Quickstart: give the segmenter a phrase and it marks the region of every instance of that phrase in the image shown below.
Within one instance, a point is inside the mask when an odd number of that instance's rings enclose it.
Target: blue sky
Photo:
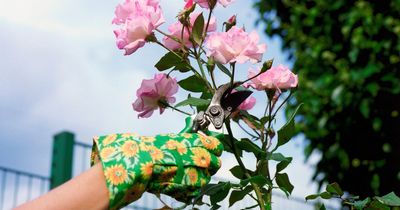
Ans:
[[[123,56],[123,52],[117,49],[112,31],[115,27],[111,25],[115,6],[121,1],[69,0],[0,0],[0,91],[0,146],[0,166],[4,166],[45,175],[49,174],[50,167],[52,135],[65,129],[74,132],[79,140],[90,144],[92,136],[118,132],[137,132],[144,135],[179,131],[183,124],[184,115],[168,110],[161,117],[157,112],[150,119],[138,119],[137,114],[132,109],[131,105],[142,78],[151,78],[156,71],[152,66],[165,51],[156,46],[147,45],[131,56]],[[303,140],[300,136],[279,151],[289,156],[294,156],[294,161],[287,171],[295,186],[294,195],[301,196],[315,192],[316,188],[310,181],[312,170],[311,164],[304,164],[304,158],[302,154]],[[245,25],[247,31],[258,30],[262,35],[262,30],[253,25],[258,14],[251,8],[250,0],[237,0],[225,10],[220,5],[215,14],[219,21],[218,29],[222,28],[221,23],[233,14],[238,14],[238,26]],[[274,58],[275,65],[282,63],[290,66],[280,50],[280,41],[261,35],[261,41],[268,44],[267,51],[264,55],[264,59]],[[160,0],[167,22],[161,28],[165,30],[168,24],[172,22],[177,12],[183,5],[183,0]],[[231,155],[225,154],[222,159],[223,168],[218,172],[218,176],[232,178],[228,171],[235,163]],[[259,113],[263,111],[262,94],[254,93],[258,100],[254,113]],[[245,78],[248,65],[239,69],[238,77]],[[188,94],[180,89],[176,100],[183,100]],[[254,166],[251,156],[246,156],[246,164]],[[284,121],[278,120],[276,128],[280,127]],[[316,154],[313,159],[319,158]]]

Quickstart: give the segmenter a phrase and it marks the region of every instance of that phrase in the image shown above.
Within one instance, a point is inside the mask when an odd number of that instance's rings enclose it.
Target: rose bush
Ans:
[[[271,208],[272,190],[279,189],[288,195],[292,192],[293,186],[290,182],[288,174],[283,171],[293,159],[275,151],[281,146],[287,143],[295,133],[294,128],[294,112],[284,126],[275,131],[276,114],[283,106],[297,87],[298,79],[288,68],[281,65],[272,66],[272,60],[262,61],[262,57],[266,50],[266,44],[259,43],[259,35],[254,31],[249,33],[243,28],[236,26],[237,18],[233,16],[223,23],[224,30],[220,32],[216,28],[217,20],[212,15],[217,3],[225,7],[234,1],[230,0],[196,0],[182,1],[182,11],[177,15],[177,19],[165,32],[158,28],[164,21],[162,11],[157,0],[128,0],[117,6],[112,23],[122,27],[115,30],[118,48],[125,50],[125,55],[130,55],[148,42],[156,44],[168,51],[154,66],[159,72],[168,71],[168,73],[157,73],[153,79],[143,80],[141,85],[136,94],[137,98],[132,105],[135,111],[139,112],[139,117],[144,118],[150,117],[155,110],[159,109],[161,115],[167,107],[188,115],[181,108],[189,106],[196,108],[198,113],[209,106],[213,95],[220,85],[225,84],[239,84],[267,94],[260,101],[267,101],[259,106],[265,106],[264,114],[256,116],[250,113],[256,102],[256,98],[252,96],[243,101],[231,117],[224,122],[227,133],[222,141],[226,151],[233,154],[238,164],[230,170],[233,176],[240,180],[238,184],[227,182],[221,182],[207,185],[203,190],[203,195],[193,201],[197,205],[203,196],[209,196],[212,208],[218,208],[220,203],[229,193],[229,206],[233,205],[248,195],[252,196],[256,202],[255,206],[263,210]],[[235,73],[236,65],[247,62],[254,64],[262,62],[262,67],[253,67],[249,72],[248,78],[240,78]],[[243,151],[252,153],[257,166],[252,169],[247,168],[241,158]],[[237,139],[230,123],[236,123],[248,134],[248,138]],[[174,105],[178,86],[190,93],[187,98]],[[215,71],[220,71],[228,77],[219,85],[215,77]],[[286,91],[291,93],[278,105],[278,100]],[[269,162],[276,161],[276,168],[272,173]],[[236,91],[240,91],[244,87],[238,87]],[[242,121],[248,126],[242,126]]]

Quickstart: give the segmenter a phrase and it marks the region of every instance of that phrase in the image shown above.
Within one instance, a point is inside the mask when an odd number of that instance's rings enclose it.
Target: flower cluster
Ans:
[[[248,62],[255,63],[261,62],[263,55],[267,48],[266,44],[259,43],[260,39],[258,34],[254,31],[249,33],[242,28],[236,26],[236,15],[224,22],[225,31],[217,32],[217,21],[215,17],[210,16],[202,26],[203,34],[204,46],[197,46],[203,43],[194,41],[193,35],[196,20],[204,13],[196,10],[196,5],[209,11],[210,15],[216,3],[226,7],[234,0],[185,0],[186,3],[178,16],[178,20],[168,27],[168,32],[163,32],[158,28],[165,20],[158,0],[127,0],[115,8],[115,16],[111,23],[121,26],[114,31],[118,48],[124,50],[126,55],[130,55],[150,41],[154,42],[173,52],[178,53],[183,52],[182,56],[186,56],[192,52],[198,52],[192,55],[193,58],[202,54],[207,57],[203,58],[197,57],[196,59],[200,60],[232,65]],[[160,109],[160,114],[171,104],[175,102],[175,95],[179,87],[176,79],[171,78],[164,74],[156,74],[153,79],[143,80],[141,86],[137,91],[137,98],[133,105],[134,110],[140,112],[139,117],[150,117],[155,110]],[[248,82],[242,86],[259,90],[276,90],[278,98],[281,91],[297,87],[298,79],[287,67],[280,65],[260,74],[260,68],[250,68],[248,75]],[[256,102],[255,97],[249,97],[237,108],[241,110],[249,110],[253,108]],[[158,41],[155,32],[159,32],[162,36],[162,43]]]
[[[229,31],[211,34],[207,39],[206,44],[208,51],[207,55],[214,58],[218,62],[222,64],[238,62],[238,63],[242,64],[249,60],[254,63],[261,61],[263,53],[266,51],[266,44],[257,44],[259,40],[259,35],[255,32],[248,34],[244,29],[233,26]]]
[[[152,35],[153,31],[164,22],[164,18],[161,9],[157,0],[127,0],[122,4],[118,5],[115,11],[116,16],[111,23],[121,25],[123,27],[113,31],[117,39],[117,45],[119,49],[125,49],[125,55],[129,55],[135,52],[138,48],[143,47],[148,37]]]
[[[168,31],[170,32],[169,36],[165,36],[163,39],[163,42],[166,47],[171,50],[175,50],[181,48],[182,45],[187,47],[188,48],[194,47],[191,41],[189,40],[191,32],[192,32],[192,28],[196,19],[200,14],[201,13],[195,12],[190,14],[189,21],[190,25],[186,27],[179,21],[173,24],[168,27]],[[209,25],[207,29],[207,32],[211,32],[216,30],[217,27],[216,22],[216,17],[211,17]],[[205,31],[205,26],[204,29]]]

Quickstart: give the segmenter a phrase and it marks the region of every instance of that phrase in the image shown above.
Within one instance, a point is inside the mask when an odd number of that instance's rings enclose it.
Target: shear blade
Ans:
[[[246,90],[242,90],[244,91],[240,91],[229,94],[221,101],[221,105],[226,112],[228,112],[226,116],[224,117],[228,117],[231,113],[235,111],[239,105],[247,99],[252,93],[252,91]]]

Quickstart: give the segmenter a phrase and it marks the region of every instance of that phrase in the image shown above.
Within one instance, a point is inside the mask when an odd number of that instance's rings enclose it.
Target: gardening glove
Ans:
[[[200,195],[200,188],[208,183],[211,175],[215,174],[220,167],[221,163],[219,157],[223,150],[223,146],[217,138],[197,133],[184,133],[159,135],[152,137],[140,136],[136,134],[122,133],[95,137],[91,158],[91,165],[101,162],[106,180],[107,187],[109,192],[109,205],[110,209],[119,209],[140,198],[142,194],[146,191],[157,194],[162,193],[170,196],[180,201],[186,202],[191,199]]]

